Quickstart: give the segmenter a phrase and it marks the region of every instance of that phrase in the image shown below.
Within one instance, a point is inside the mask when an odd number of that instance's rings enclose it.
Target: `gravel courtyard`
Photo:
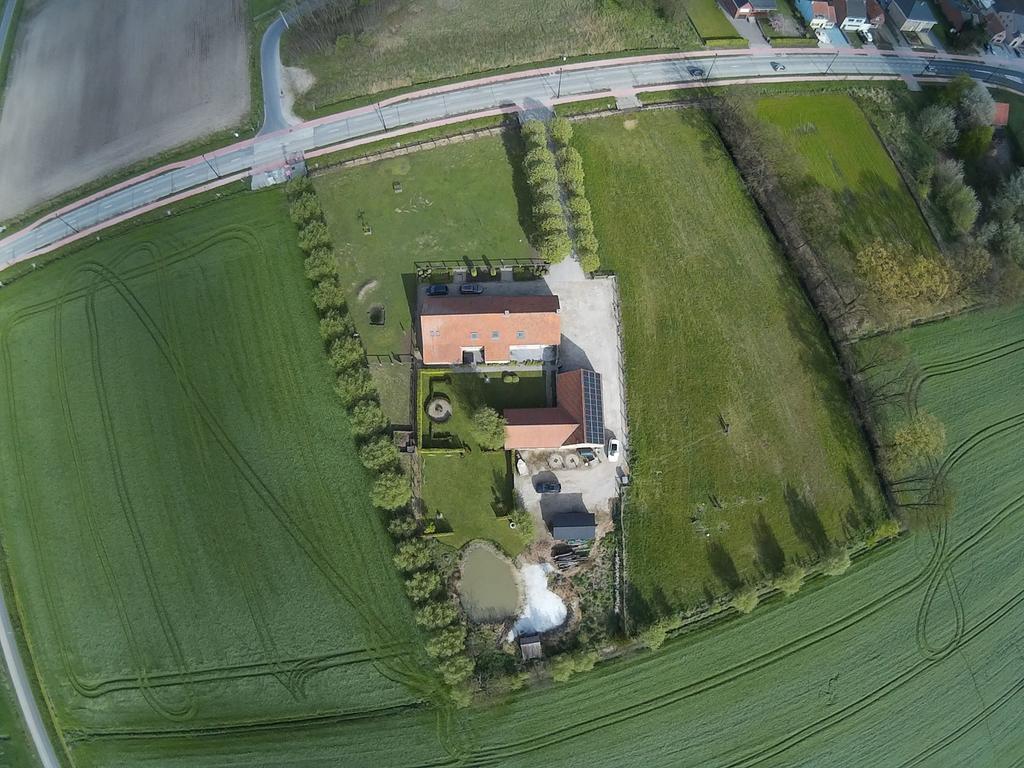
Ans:
[[[0,221],[76,187],[159,152],[238,124],[248,112],[250,100],[247,37],[248,14],[246,0],[175,0],[171,2],[142,2],[131,0],[28,0],[19,25],[8,85],[0,114],[0,155],[3,159],[0,187]]]

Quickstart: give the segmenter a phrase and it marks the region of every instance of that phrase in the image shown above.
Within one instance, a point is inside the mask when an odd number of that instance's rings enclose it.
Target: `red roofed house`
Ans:
[[[1008,124],[1010,111],[1010,104],[1003,102],[996,102],[994,116],[992,123],[994,127],[999,128],[1006,127]]]
[[[830,29],[835,27],[837,19],[835,7],[824,0],[813,0],[811,3],[811,18],[808,25],[813,29]]]
[[[420,323],[422,362],[426,365],[445,365],[518,362],[552,360],[561,338],[561,331],[558,296],[552,295],[517,296],[481,295],[471,296],[424,297],[420,310]]]
[[[504,414],[507,424],[505,450],[550,449],[563,447],[604,446],[604,431],[601,376],[592,370],[578,369],[556,375],[556,407],[546,408],[505,409]]]

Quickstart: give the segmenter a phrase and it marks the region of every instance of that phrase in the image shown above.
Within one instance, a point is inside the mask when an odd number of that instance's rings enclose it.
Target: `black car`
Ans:
[[[460,294],[469,295],[478,295],[484,293],[484,286],[478,283],[464,283],[460,285],[459,290]]]
[[[560,483],[556,481],[552,481],[550,482],[542,482],[537,484],[536,488],[538,493],[543,494],[551,494],[560,493],[561,489]]]
[[[705,74],[703,68],[696,66],[688,66],[687,70],[691,77],[698,78],[703,78]]]
[[[448,286],[444,284],[432,284],[427,287],[426,292],[426,296],[446,296],[449,292]]]
[[[769,63],[775,72],[786,71],[786,66],[778,62],[773,61]]]

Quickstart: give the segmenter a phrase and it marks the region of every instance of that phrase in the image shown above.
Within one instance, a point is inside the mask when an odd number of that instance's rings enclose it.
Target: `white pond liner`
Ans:
[[[528,564],[521,567],[520,572],[524,595],[524,608],[509,634],[509,641],[514,640],[518,635],[540,633],[556,628],[566,620],[567,612],[566,606],[559,596],[548,589],[547,574],[555,569],[549,564]]]

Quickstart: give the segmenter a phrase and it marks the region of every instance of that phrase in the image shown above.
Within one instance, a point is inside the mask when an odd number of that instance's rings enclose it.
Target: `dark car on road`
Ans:
[[[469,295],[476,295],[484,293],[484,286],[478,283],[464,283],[460,285],[459,290],[460,294]]]
[[[691,77],[698,78],[704,77],[705,73],[704,69],[700,67],[696,66],[688,66],[687,70]]]
[[[556,481],[549,481],[547,482],[542,482],[537,484],[536,488],[538,493],[543,494],[551,494],[560,493],[561,489],[560,483]]]
[[[427,287],[426,292],[426,296],[446,296],[449,292],[448,286],[444,284],[432,284]]]
[[[777,72],[784,71],[786,70],[786,66],[780,63],[781,62],[772,61],[770,64],[773,70]]]

